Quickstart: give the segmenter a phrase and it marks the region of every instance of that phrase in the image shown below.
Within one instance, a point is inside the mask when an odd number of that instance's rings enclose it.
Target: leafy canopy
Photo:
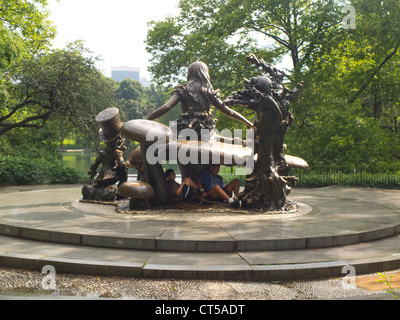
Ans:
[[[47,5],[47,0],[0,0],[0,70],[4,69],[19,56],[28,56],[38,52],[48,47],[51,39],[55,36],[55,29],[48,20],[48,13],[45,9]]]
[[[285,56],[290,57],[291,65],[287,71],[287,86],[292,87],[304,79],[303,91],[290,106],[295,120],[287,135],[288,153],[300,156],[310,162],[312,168],[345,170],[400,171],[400,93],[398,89],[400,85],[400,2],[396,0],[347,0],[180,0],[179,5],[181,10],[178,16],[151,23],[147,39],[147,50],[154,56],[150,70],[160,83],[176,83],[185,80],[187,68],[194,61],[201,60],[208,64],[213,85],[225,96],[244,87],[242,80],[262,73],[246,63],[245,56],[251,52],[271,63],[277,63]],[[342,21],[347,14],[341,11],[347,3],[354,7],[356,15],[356,29],[341,29]],[[238,124],[216,113],[219,128],[239,128]],[[238,110],[251,120],[251,114],[237,106]]]
[[[84,136],[90,141],[98,140],[96,134],[98,127],[94,120],[94,116],[103,109],[115,105],[114,94],[114,84],[112,80],[105,77],[95,67],[96,59],[79,43],[69,45],[64,49],[36,55],[28,59],[22,59],[18,65],[9,69],[9,75],[13,81],[8,82],[6,87],[10,98],[0,106],[0,136],[18,128],[30,128],[37,129],[49,125],[53,128],[54,138],[61,135],[65,137],[74,133]]]

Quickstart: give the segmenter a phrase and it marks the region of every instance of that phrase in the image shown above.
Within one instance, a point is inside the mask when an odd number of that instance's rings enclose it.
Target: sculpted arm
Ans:
[[[219,99],[217,99],[213,105],[223,113],[229,117],[235,120],[237,120],[245,124],[248,128],[252,128],[254,126],[253,125],[250,121],[245,118],[239,113],[234,110],[231,109],[224,103]]]
[[[180,101],[179,97],[175,94],[167,101],[168,102],[156,110],[146,119],[151,120],[157,119],[169,111]]]

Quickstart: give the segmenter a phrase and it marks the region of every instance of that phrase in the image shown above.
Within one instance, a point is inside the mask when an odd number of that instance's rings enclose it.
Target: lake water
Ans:
[[[69,152],[65,151],[61,151],[63,152],[60,152],[61,157],[61,161],[64,167],[67,167],[76,169],[82,172],[87,173],[89,170],[92,163],[96,158],[96,153],[89,152],[85,151],[73,151]]]
[[[74,151],[64,151],[60,152],[61,157],[61,161],[63,166],[73,168],[78,170],[84,173],[88,173],[91,165],[97,157],[96,153],[84,151]],[[173,168],[177,174],[180,174],[178,164],[167,165],[169,164],[164,164],[163,166],[165,170],[169,168]],[[128,173],[131,175],[136,173],[136,169],[129,168]],[[130,155],[126,155],[125,158],[128,156]]]

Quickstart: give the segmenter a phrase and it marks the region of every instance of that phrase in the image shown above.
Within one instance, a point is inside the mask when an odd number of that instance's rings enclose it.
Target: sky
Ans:
[[[95,56],[100,56],[102,61],[97,67],[107,76],[111,76],[111,67],[118,66],[126,66],[140,68],[140,78],[144,77],[150,80],[151,76],[147,70],[151,56],[146,52],[144,41],[146,37],[148,28],[147,23],[152,20],[159,21],[168,16],[176,16],[179,12],[177,5],[179,0],[59,0],[48,0],[49,5],[50,19],[57,28],[57,36],[53,43],[56,48],[63,48],[67,43],[77,40],[84,40],[86,48],[92,51]]]

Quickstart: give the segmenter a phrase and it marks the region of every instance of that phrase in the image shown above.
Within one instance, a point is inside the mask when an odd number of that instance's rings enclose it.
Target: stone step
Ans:
[[[160,251],[193,252],[223,252],[277,250],[313,249],[341,246],[377,240],[400,234],[400,225],[385,226],[361,232],[350,232],[339,234],[299,235],[292,235],[288,233],[280,238],[275,236],[279,233],[277,226],[264,227],[262,231],[256,231],[259,239],[247,238],[242,239],[233,237],[224,228],[217,225],[195,225],[188,223],[172,223],[160,229],[160,234],[154,234],[153,237],[135,236],[134,233],[126,235],[123,228],[114,232],[106,229],[90,230],[81,229],[75,232],[69,232],[67,227],[64,231],[41,227],[34,228],[8,224],[0,224],[0,234],[25,239],[43,241],[56,243],[120,249]],[[240,231],[250,233],[253,226],[244,226]]]
[[[163,210],[137,213],[117,211],[115,206],[86,204],[79,202],[81,186],[29,186],[0,188],[0,235],[0,266],[27,269],[40,271],[44,265],[53,265],[58,273],[73,273],[97,275],[161,278],[246,280],[255,281],[287,280],[345,276],[351,265],[356,274],[396,269],[400,267],[400,208],[400,191],[357,188],[344,188],[298,189],[292,191],[291,199],[300,205],[300,210],[295,213],[254,213],[212,209],[208,211],[201,207],[195,210],[179,211]]]
[[[330,277],[345,277],[353,266],[353,275],[393,270],[400,268],[400,235],[372,242],[333,248],[274,251],[242,252],[226,253],[164,252],[137,250],[128,250],[57,244],[0,236],[0,267],[21,268],[40,272],[45,265],[52,265],[57,273],[149,278],[204,279],[254,281],[269,281],[311,279]]]

